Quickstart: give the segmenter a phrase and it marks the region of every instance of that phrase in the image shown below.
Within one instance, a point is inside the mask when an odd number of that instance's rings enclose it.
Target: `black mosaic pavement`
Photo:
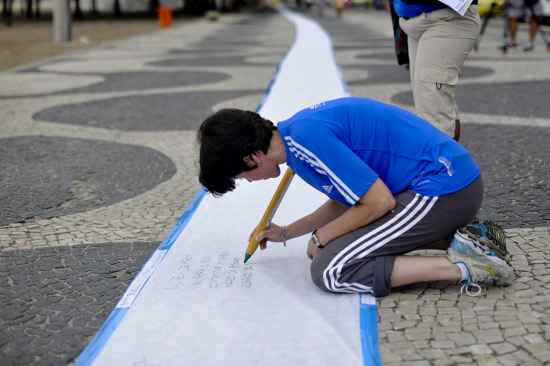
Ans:
[[[479,56],[474,53],[470,54],[470,60],[490,61],[506,63],[518,63],[531,62],[550,63],[550,56],[545,58],[529,56],[529,53],[519,53],[522,51],[517,51],[519,55],[506,55],[502,57]]]
[[[242,39],[238,38],[233,39],[213,38],[208,39],[204,40],[209,44],[210,47],[224,47],[229,46],[237,48],[241,48],[253,46],[262,46],[261,42],[257,40],[247,39]]]
[[[396,64],[396,56],[392,49],[387,52],[372,53],[366,54],[360,54],[356,56],[357,59],[361,59],[370,60],[374,59],[377,60],[386,60],[390,62],[392,64]]]
[[[383,48],[394,49],[393,39],[385,37],[384,35],[370,32],[359,26],[354,24],[343,22],[341,20],[330,17],[318,18],[313,17],[313,20],[318,22],[329,35],[336,50],[341,50],[341,47],[352,45],[357,45],[356,50],[377,49]]]
[[[393,41],[389,40],[374,39],[364,38],[358,38],[347,40],[343,35],[343,43],[344,45],[351,41],[355,43],[361,43],[361,47],[357,47],[354,49],[359,51],[363,50],[373,49],[386,50],[392,50],[394,46]]]
[[[473,153],[482,171],[485,187],[485,195],[480,217],[490,218],[508,228],[543,226],[550,226],[550,166],[550,129],[535,127],[492,125],[473,125],[469,124],[464,126],[461,139],[466,147]]]
[[[383,44],[377,45],[372,43],[368,43],[363,42],[356,44],[335,45],[333,48],[336,51],[357,50],[361,51],[361,50],[378,48],[383,49],[388,49],[393,46],[391,46]]]
[[[88,86],[64,89],[65,90],[50,93],[27,95],[18,95],[18,97],[68,94],[83,93],[96,93],[123,92],[137,90],[146,90],[162,88],[180,87],[192,85],[199,85],[217,82],[230,79],[230,75],[218,72],[188,71],[167,72],[142,71],[138,72],[110,73],[87,73],[79,72],[78,75],[101,75],[105,80]],[[74,75],[74,73],[58,73],[56,74]],[[8,97],[0,97],[0,99],[7,98],[13,98],[13,95]],[[49,72],[37,71],[46,74]]]
[[[233,51],[243,50],[249,47],[265,46],[261,41],[257,39],[257,35],[262,33],[266,21],[271,17],[278,15],[270,14],[263,15],[258,15],[251,20],[239,21],[231,25],[225,26],[223,30],[205,38],[199,42],[196,42],[191,45],[191,48],[199,48],[202,50],[214,49],[219,50],[225,50],[229,49]]]
[[[410,83],[410,71],[406,67],[388,64],[389,65],[356,65],[350,66],[340,65],[347,67],[345,69],[366,70],[366,79],[353,81],[348,83],[350,85],[399,83]],[[494,72],[491,68],[483,67],[464,66],[463,70],[463,74],[460,78],[465,79],[474,78],[492,74]]]
[[[486,83],[471,83],[471,82],[459,84],[456,90],[456,95],[458,106],[462,112],[507,116],[512,116],[528,118],[550,118],[550,80],[538,80],[536,81],[498,82]],[[398,93],[392,97],[392,101],[402,104],[413,105],[412,91]]]
[[[107,142],[103,141],[56,137],[29,136],[0,139],[0,201],[2,205],[0,212],[0,226],[40,218],[48,218],[75,213],[113,204],[146,192],[174,175],[177,170],[170,159],[159,152],[146,147]],[[136,175],[141,179],[133,179]]]
[[[168,55],[194,55],[192,56],[202,55],[223,54],[228,52],[231,53],[235,52],[236,50],[232,48],[206,48],[198,48],[188,49],[190,48],[182,49],[172,49],[167,52]]]
[[[201,57],[171,59],[151,62],[147,64],[148,66],[163,67],[204,66],[216,66],[220,67],[229,66],[277,66],[278,63],[261,62],[263,63],[247,61],[247,58],[258,56],[264,56],[262,55],[255,55],[252,54],[248,55],[228,55]]]
[[[158,243],[137,243],[110,243],[26,250],[0,251],[0,365],[5,366],[14,366],[33,365],[38,366],[65,365],[79,355],[81,349],[103,323],[143,264],[157,247]]]
[[[120,130],[131,131],[191,130],[197,129],[207,115],[212,114],[212,106],[227,100],[236,98],[251,94],[256,94],[263,91],[256,90],[242,91],[193,92],[174,93],[120,97],[82,103],[56,106],[49,108],[37,113],[33,116],[35,120]]]

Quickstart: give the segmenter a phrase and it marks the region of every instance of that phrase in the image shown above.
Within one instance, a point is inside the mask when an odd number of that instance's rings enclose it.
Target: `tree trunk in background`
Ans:
[[[2,13],[2,17],[6,26],[10,26],[12,25],[12,21],[13,7],[12,9],[13,4],[13,0],[3,0],[2,2],[3,6]]]
[[[122,12],[119,0],[115,0],[114,3],[114,12],[115,16],[122,16]]]
[[[75,6],[74,15],[75,19],[81,19],[83,18],[83,14],[81,10],[80,4],[80,0],[74,0],[75,2]]]
[[[149,3],[148,9],[150,14],[156,16],[156,14],[160,5],[160,1],[158,0],[150,0]]]
[[[96,13],[97,15],[97,0],[92,0],[91,3],[91,13],[95,15]]]
[[[35,0],[35,16],[37,19],[40,18],[41,14],[41,8],[40,3],[41,5],[41,0]]]
[[[33,14],[33,0],[27,0],[26,17],[27,18],[32,18]]]

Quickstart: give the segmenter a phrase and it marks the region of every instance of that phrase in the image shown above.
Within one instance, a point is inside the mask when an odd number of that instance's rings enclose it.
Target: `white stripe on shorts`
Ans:
[[[365,257],[374,251],[406,232],[423,218],[427,215],[436,202],[438,198],[437,196],[432,197],[416,194],[413,200],[400,212],[394,217],[382,225],[367,233],[351,243],[333,258],[323,273],[323,278],[326,288],[335,292],[372,292],[372,288],[359,283],[340,283],[338,279],[345,264],[354,259],[360,259]]]

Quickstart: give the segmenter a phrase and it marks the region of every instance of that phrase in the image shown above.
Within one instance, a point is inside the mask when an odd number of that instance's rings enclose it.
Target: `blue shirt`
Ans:
[[[394,0],[394,7],[396,14],[400,17],[405,17],[410,18],[415,17],[423,13],[428,13],[432,12],[436,10],[442,9],[447,7],[444,3],[434,4],[420,4],[422,3],[416,4],[406,3],[401,0]]]
[[[369,189],[379,177],[395,195],[405,190],[410,190],[428,196],[438,196],[456,192],[467,186],[480,175],[480,170],[471,156],[465,148],[418,116],[392,105],[365,98],[349,97],[321,103],[301,111],[285,121],[279,122],[278,129],[285,145],[288,165],[306,182],[332,199],[350,206],[355,204]]]

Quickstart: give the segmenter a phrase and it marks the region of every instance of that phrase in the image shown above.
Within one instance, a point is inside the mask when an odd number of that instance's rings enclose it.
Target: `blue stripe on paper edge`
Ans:
[[[360,323],[361,345],[364,365],[369,366],[377,366],[382,365],[379,349],[378,334],[377,306],[374,299],[373,304],[366,303],[360,300],[362,297],[371,295],[359,295],[360,303]]]

